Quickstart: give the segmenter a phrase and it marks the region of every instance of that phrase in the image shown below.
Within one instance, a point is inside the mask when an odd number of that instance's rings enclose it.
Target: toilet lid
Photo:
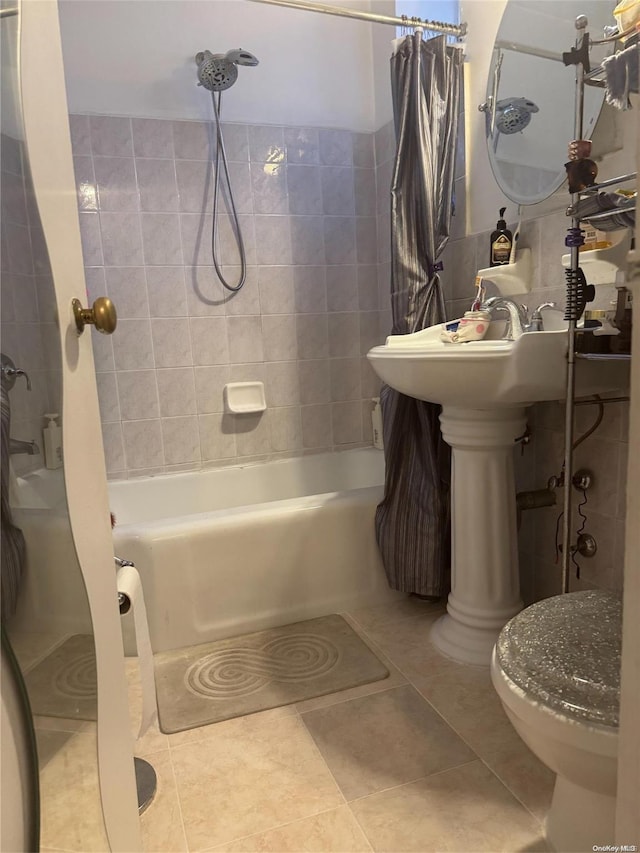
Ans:
[[[612,593],[601,591],[584,591],[551,597],[524,609],[503,628],[496,645],[497,659],[505,674],[531,697],[567,716],[617,728],[619,716],[621,635],[622,606],[620,598]]]

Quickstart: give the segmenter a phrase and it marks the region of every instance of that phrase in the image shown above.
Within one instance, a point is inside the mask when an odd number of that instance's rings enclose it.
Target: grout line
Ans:
[[[475,758],[433,773],[407,780],[399,784],[390,786],[347,801],[348,805],[359,802],[390,791],[394,791],[415,783],[438,777],[451,771],[477,763],[481,759]]]
[[[539,818],[527,805],[511,788],[505,780],[503,780],[496,770],[490,765],[486,759],[480,757],[481,761],[485,766],[511,795],[533,818],[541,827],[544,825],[544,821]]]
[[[232,844],[274,831],[300,823],[310,818],[317,817],[321,815],[328,814],[344,807],[341,805],[322,810],[312,814],[276,825],[267,829],[234,838],[213,847],[203,848],[198,848],[198,853],[207,853],[227,844]]]
[[[170,743],[168,749],[169,760],[176,797],[180,822],[184,844],[184,849],[188,851],[189,848],[184,818],[182,808],[182,802],[173,760]]]
[[[406,675],[409,684],[417,690],[425,701],[438,715],[444,722],[467,746],[474,754],[500,782],[503,786],[526,811],[529,814],[535,819],[537,823],[541,824],[540,818],[536,815],[530,809],[511,788],[506,781],[502,779],[494,769],[488,764],[486,759],[479,755],[468,740],[464,737],[447,717],[434,705],[429,700],[420,690],[418,686]],[[397,668],[402,671],[396,663],[392,661]],[[354,616],[350,616],[359,625]],[[434,675],[433,679],[440,676]]]

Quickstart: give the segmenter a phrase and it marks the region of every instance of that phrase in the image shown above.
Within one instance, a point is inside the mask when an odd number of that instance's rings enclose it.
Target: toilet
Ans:
[[[592,590],[556,596],[539,602],[523,610],[504,627],[493,650],[491,669],[492,681],[511,723],[532,752],[557,775],[551,807],[546,820],[545,834],[551,848],[560,853],[593,850],[595,845],[614,844],[620,678],[622,600],[613,593]]]

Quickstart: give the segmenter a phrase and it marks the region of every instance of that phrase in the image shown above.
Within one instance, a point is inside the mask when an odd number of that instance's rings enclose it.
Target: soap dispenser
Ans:
[[[48,413],[43,416],[49,421],[43,430],[43,439],[45,459],[45,464],[47,469],[57,469],[61,467],[63,463],[62,448],[62,428],[56,423],[56,419],[60,416],[56,413]]]
[[[509,264],[513,241],[513,237],[512,233],[507,227],[503,217],[507,207],[502,207],[499,212],[500,217],[497,222],[496,229],[491,235],[490,242],[490,267]]]

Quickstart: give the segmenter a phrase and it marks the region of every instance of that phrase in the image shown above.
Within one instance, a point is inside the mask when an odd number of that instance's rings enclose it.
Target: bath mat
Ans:
[[[332,615],[277,628],[154,655],[160,729],[168,734],[292,703],[384,679],[390,673],[341,616]]]
[[[26,674],[25,679],[33,714],[37,715],[72,719],[97,720],[97,683],[94,644],[93,635],[74,635],[69,638]]]

